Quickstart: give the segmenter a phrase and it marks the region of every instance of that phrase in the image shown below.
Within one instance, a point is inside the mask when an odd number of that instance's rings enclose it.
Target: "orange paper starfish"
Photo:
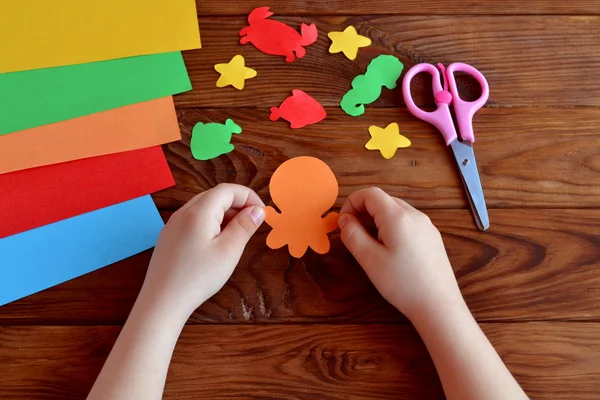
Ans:
[[[282,212],[280,214],[272,207],[266,207],[266,221],[273,229],[267,237],[267,245],[273,249],[281,248],[287,244],[291,255],[298,258],[304,255],[309,246],[319,254],[327,253],[331,247],[327,234],[336,229],[338,214],[334,212],[322,217],[334,204],[338,195],[338,183],[331,169],[321,160],[311,157],[297,157],[284,162],[275,172],[271,179],[269,187],[272,199]]]

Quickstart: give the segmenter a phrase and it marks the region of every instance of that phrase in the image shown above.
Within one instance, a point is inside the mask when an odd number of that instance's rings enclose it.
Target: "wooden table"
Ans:
[[[376,185],[426,211],[443,233],[453,266],[467,303],[507,365],[533,399],[597,399],[600,395],[600,46],[600,1],[457,0],[440,2],[409,0],[294,0],[269,2],[277,18],[297,28],[301,22],[315,21],[320,37],[303,58],[287,65],[281,57],[265,56],[250,45],[238,45],[238,32],[250,10],[265,3],[257,0],[206,1],[197,2],[204,49],[184,53],[194,90],[176,97],[184,140],[164,147],[178,185],[153,196],[166,217],[196,194],[226,181],[250,186],[269,202],[268,182],[276,167],[292,156],[311,155],[326,160],[340,180],[338,207],[353,190]],[[444,396],[433,365],[412,325],[380,297],[335,235],[331,253],[321,257],[311,252],[301,259],[291,259],[286,250],[272,251],[264,246],[268,227],[263,227],[250,243],[234,275],[222,291],[194,313],[176,349],[166,387],[166,399],[438,399]],[[0,399],[81,399],[87,394],[135,300],[151,253],[145,253],[4,307],[0,308]],[[484,72],[492,88],[489,103],[475,118],[476,152],[492,224],[488,233],[476,230],[454,164],[439,135],[407,112],[399,89],[389,91],[359,119],[346,116],[337,105],[353,79],[375,55],[393,53],[408,67],[420,62],[467,62]],[[234,138],[235,152],[208,162],[193,161],[188,145],[195,122],[222,121],[231,116],[245,131]],[[322,123],[292,132],[284,121],[269,122],[269,107],[279,104],[295,88],[306,90],[328,108],[328,118]],[[395,121],[414,144],[389,160],[364,149],[370,125],[384,126]],[[240,53],[258,74],[243,91],[216,88],[213,64],[226,61]],[[361,50],[355,62],[328,53],[327,33],[351,25],[374,40],[373,46]],[[413,87],[422,106],[434,105],[424,79]],[[477,97],[478,87],[463,78],[459,84],[468,97]]]

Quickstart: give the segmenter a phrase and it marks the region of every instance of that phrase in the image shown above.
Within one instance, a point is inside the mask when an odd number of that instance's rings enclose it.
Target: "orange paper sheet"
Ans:
[[[180,140],[181,136],[172,97],[164,97],[156,100],[135,104],[66,121],[0,136],[0,174],[36,167],[104,155],[140,149]]]

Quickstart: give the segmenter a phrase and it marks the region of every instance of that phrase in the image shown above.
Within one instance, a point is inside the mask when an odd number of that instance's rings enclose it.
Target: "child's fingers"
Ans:
[[[194,206],[207,192],[207,191],[200,193],[195,196],[191,199],[178,210],[179,211],[184,211]]]
[[[358,262],[364,267],[368,267],[376,260],[382,257],[385,247],[371,236],[357,218],[353,215],[349,213],[342,213],[338,221],[341,231],[341,237],[342,241]]]
[[[241,209],[253,205],[264,206],[264,204],[257,194],[251,189],[240,185],[225,183],[221,183],[215,187],[199,194],[190,200],[177,211],[184,211],[192,209],[201,208],[213,213],[222,210],[224,215],[230,208]]]
[[[234,251],[241,256],[241,253],[251,237],[263,222],[265,218],[265,212],[263,207],[257,206],[251,206],[242,210],[234,217],[231,220],[219,235],[215,238],[217,245],[224,249],[224,251]]]
[[[408,203],[403,200],[393,197],[393,199],[398,205],[409,213],[412,217],[414,219],[418,222],[422,223],[426,222],[427,223],[431,223],[429,216],[415,208]]]
[[[225,212],[221,226],[224,228],[241,210],[233,208],[231,208]]]
[[[211,236],[213,238],[220,233],[220,228],[225,218],[228,211],[232,209],[243,209],[250,206],[264,206],[263,202],[254,191],[244,186],[232,184],[219,184],[214,188],[207,191],[191,200],[185,207],[187,213],[194,216],[194,218],[201,221],[204,227]]]
[[[223,214],[228,210],[232,208],[243,209],[250,206],[259,206],[264,207],[264,204],[257,194],[251,189],[247,187],[235,184],[224,183],[218,185],[207,193],[203,200],[207,203],[209,207],[212,211],[219,212]]]
[[[391,198],[401,207],[408,211],[416,211],[416,209],[404,200],[394,197]]]
[[[351,194],[341,208],[340,214],[347,213],[356,215],[367,212],[373,218],[378,229],[393,215],[394,211],[398,209],[398,205],[389,195],[379,188],[373,187],[372,188],[360,190]]]

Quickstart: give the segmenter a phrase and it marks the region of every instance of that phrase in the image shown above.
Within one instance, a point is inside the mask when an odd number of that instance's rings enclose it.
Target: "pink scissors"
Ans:
[[[489,86],[484,76],[478,70],[471,66],[463,63],[452,63],[446,70],[442,64],[438,64],[439,71],[432,64],[417,64],[406,73],[403,83],[403,96],[409,110],[414,116],[435,126],[440,132],[444,138],[447,146],[450,146],[454,154],[474,217],[479,229],[486,230],[489,226],[489,219],[482,187],[473,149],[474,135],[472,123],[474,114],[485,104],[489,96]],[[423,72],[427,73],[432,76],[433,91],[437,107],[436,111],[428,112],[421,109],[414,103],[410,89],[412,79],[418,74]],[[481,86],[481,97],[473,102],[465,101],[460,98],[454,74],[458,71],[466,73],[476,79]],[[453,107],[460,135],[459,141],[450,109],[450,103]]]

